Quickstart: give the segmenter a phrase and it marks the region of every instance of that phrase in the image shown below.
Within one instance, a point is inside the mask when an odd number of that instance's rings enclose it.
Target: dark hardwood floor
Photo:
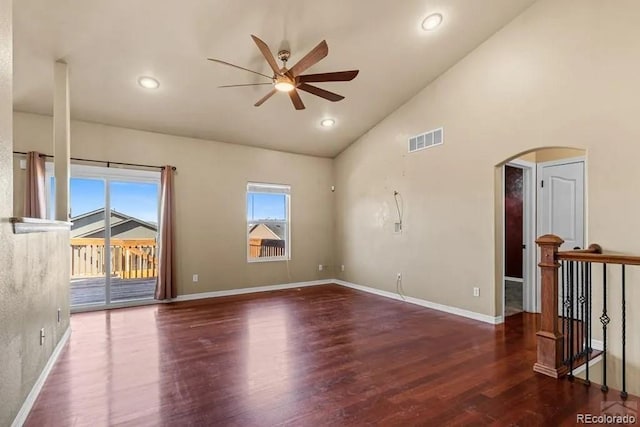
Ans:
[[[530,315],[510,316],[507,326],[493,326],[334,285],[72,315],[72,337],[48,379],[25,425],[30,426],[90,426],[113,425],[138,426],[263,426],[282,425],[305,426],[344,425],[574,425],[578,411],[599,414],[602,400],[618,400],[618,393],[611,391],[608,398],[597,388],[533,374],[535,317]]]

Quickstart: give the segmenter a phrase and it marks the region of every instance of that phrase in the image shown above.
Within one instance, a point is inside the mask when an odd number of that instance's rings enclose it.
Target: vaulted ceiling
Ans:
[[[535,0],[327,0],[321,1],[299,0],[187,0],[183,1],[129,0],[23,0],[14,2],[14,108],[19,111],[52,114],[53,62],[62,59],[69,64],[72,119],[328,157],[333,157],[532,4]],[[287,95],[279,92],[259,108],[252,105],[271,89],[267,86],[220,89],[219,85],[265,82],[260,76],[205,60],[210,56],[270,75],[269,68],[249,35],[255,34],[267,43],[274,54],[285,44],[291,49],[291,66],[324,38],[329,45],[329,55],[306,73],[359,69],[361,74],[351,82],[321,83],[317,85],[347,97],[336,104],[301,91],[306,110],[295,111]],[[445,19],[437,31],[422,31],[421,22],[429,13],[441,13]],[[142,89],[137,82],[139,76],[150,75],[161,81],[159,90]],[[337,124],[329,129],[320,126],[321,119],[331,117]]]

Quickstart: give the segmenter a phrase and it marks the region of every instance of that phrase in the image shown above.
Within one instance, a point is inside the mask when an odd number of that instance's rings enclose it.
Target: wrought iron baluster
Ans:
[[[589,366],[591,351],[591,280],[591,263],[585,263],[585,278],[586,276],[585,284],[587,292],[586,293],[586,308],[587,316],[585,320],[585,348],[586,378],[585,385],[590,387],[590,377]]]
[[[561,261],[561,298],[560,302],[561,306],[561,319],[562,325],[561,330],[564,336],[562,350],[562,359],[565,364],[567,360],[568,348],[568,343],[567,338],[568,336],[566,328],[566,313],[565,290],[567,282],[567,272],[566,261]]]
[[[622,399],[626,399],[628,396],[626,389],[626,287],[625,266],[626,265],[622,264],[622,390],[620,394]]]
[[[603,265],[603,305],[602,314],[599,319],[602,325],[603,331],[603,369],[602,373],[603,381],[601,388],[603,392],[608,392],[607,377],[607,327],[610,322],[610,319],[607,313],[607,265],[605,262]]]
[[[579,262],[578,267],[578,290],[579,294],[578,301],[579,302],[578,313],[579,320],[577,323],[578,330],[577,337],[578,341],[576,357],[578,361],[584,354],[584,330],[585,308],[585,279],[584,275],[585,263],[583,262]]]
[[[569,306],[568,309],[570,316],[568,321],[569,323],[569,371],[568,378],[572,381],[574,377],[573,374],[573,366],[574,344],[574,329],[573,325],[575,314],[574,293],[574,262],[569,262],[569,297],[568,302]]]

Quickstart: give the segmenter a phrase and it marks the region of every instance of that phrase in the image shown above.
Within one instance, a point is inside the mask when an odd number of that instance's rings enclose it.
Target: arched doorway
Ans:
[[[537,272],[538,252],[535,241],[538,236],[549,233],[561,235],[572,247],[584,245],[586,229],[585,219],[586,169],[586,152],[581,149],[562,147],[532,149],[514,156],[496,166],[496,313],[506,321],[521,313],[537,313],[540,308],[540,286]]]

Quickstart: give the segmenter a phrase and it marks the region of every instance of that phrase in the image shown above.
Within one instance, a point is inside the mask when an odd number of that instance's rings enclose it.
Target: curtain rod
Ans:
[[[165,167],[161,166],[149,165],[128,163],[107,161],[94,160],[90,159],[76,158],[71,157],[70,160],[99,163],[106,163],[108,168],[111,164],[115,165],[132,166],[138,167],[153,168],[163,169]],[[29,154],[25,152],[13,151],[13,154],[25,155]],[[39,154],[43,157],[54,158],[54,155]],[[178,170],[175,166],[171,170]]]

